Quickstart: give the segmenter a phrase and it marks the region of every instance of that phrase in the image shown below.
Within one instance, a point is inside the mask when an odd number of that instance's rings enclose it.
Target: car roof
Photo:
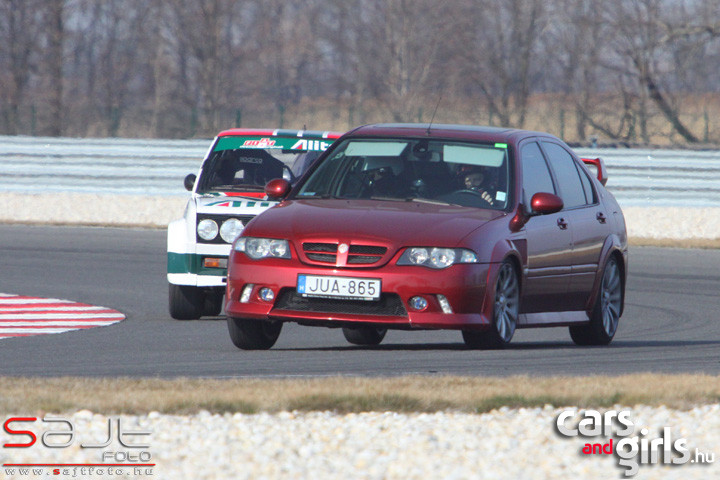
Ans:
[[[403,123],[381,123],[362,126],[347,133],[352,136],[408,137],[447,138],[502,143],[514,143],[522,138],[538,136],[557,138],[547,133],[509,128],[453,124]]]
[[[292,137],[318,139],[338,139],[343,133],[331,131],[297,130],[287,129],[263,129],[241,128],[235,128],[223,131],[218,134],[218,137],[235,136],[256,136],[279,137]]]

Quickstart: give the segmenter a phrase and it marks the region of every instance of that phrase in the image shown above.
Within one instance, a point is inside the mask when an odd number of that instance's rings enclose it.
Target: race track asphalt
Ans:
[[[235,377],[275,377],[347,375],[384,376],[412,374],[493,375],[584,375],[647,372],[720,374],[720,250],[669,249],[631,247],[626,309],[614,342],[608,347],[577,347],[571,342],[567,328],[519,330],[510,347],[502,351],[466,350],[458,331],[389,331],[382,345],[368,349],[347,344],[340,330],[286,325],[275,347],[268,351],[251,352],[236,350],[229,338],[224,317],[182,322],[172,320],[167,312],[165,231],[134,229],[0,225],[0,292],[60,298],[110,307],[127,314],[127,320],[111,326],[58,334],[0,340],[0,375],[12,376]]]

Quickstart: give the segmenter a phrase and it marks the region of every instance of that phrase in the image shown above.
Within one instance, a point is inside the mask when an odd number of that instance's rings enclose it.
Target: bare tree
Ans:
[[[549,57],[548,68],[544,69],[545,82],[552,82],[567,97],[569,105],[574,105],[575,115],[575,133],[578,139],[583,140],[588,137],[588,128],[593,121],[592,116],[598,104],[597,100],[601,92],[601,83],[600,60],[603,53],[604,40],[608,34],[606,25],[596,13],[596,2],[592,0],[557,0],[549,6],[548,15],[555,20],[547,29],[546,40],[542,52]]]
[[[491,113],[504,125],[522,127],[525,123],[534,75],[542,70],[542,57],[535,54],[540,43],[539,38],[543,31],[546,20],[545,2],[541,0],[482,0],[471,2],[467,10],[466,22],[461,29],[472,33],[466,44],[466,48],[471,56],[473,79],[484,98]]]
[[[173,55],[173,68],[164,75],[155,70],[156,88],[163,88],[160,83],[178,81],[185,103],[200,107],[202,127],[205,132],[215,132],[220,126],[220,114],[232,100],[235,84],[242,84],[252,77],[249,72],[243,77],[238,74],[248,66],[244,63],[242,43],[249,35],[253,24],[243,21],[243,16],[251,13],[254,2],[235,0],[169,0],[161,12],[168,17],[163,32],[164,49],[163,58],[167,61]]]
[[[0,97],[8,108],[2,110],[5,127],[5,131],[10,134],[19,133],[19,126],[21,121],[20,108],[24,105],[33,73],[37,71],[37,59],[39,48],[39,27],[42,23],[38,10],[41,2],[30,0],[1,0],[0,5],[0,58],[5,59],[0,67]]]
[[[149,75],[149,53],[145,47],[151,18],[151,3],[146,0],[110,0],[103,2],[87,0],[76,0],[67,10],[68,16],[74,20],[65,32],[67,56],[64,75],[68,85],[65,90],[66,114],[83,120],[84,127],[95,134],[116,136],[125,113],[132,106],[135,98],[147,96],[149,92],[143,87]]]
[[[662,136],[687,142],[697,142],[704,114],[704,137],[709,139],[712,116],[709,105],[694,106],[686,100],[720,93],[720,1],[714,0],[449,0],[443,3],[429,0],[19,0],[0,0],[0,132],[13,134],[27,129],[27,113],[37,105],[37,131],[47,134],[182,136],[213,133],[234,122],[316,124],[314,113],[323,109],[332,115],[320,117],[341,127],[340,109],[347,109],[347,122],[428,120],[439,100],[442,121],[486,121],[521,127],[574,110],[574,130],[568,134],[582,140],[593,134],[621,140],[648,142]]]
[[[672,63],[669,59],[668,54],[681,43],[695,43],[702,46],[711,39],[720,36],[720,22],[715,18],[705,18],[689,15],[685,9],[673,9],[661,0],[615,0],[609,3],[610,9],[606,13],[607,20],[612,23],[615,34],[614,48],[620,59],[615,68],[636,79],[642,90],[642,94],[652,101],[673,129],[687,142],[694,143],[700,141],[681,119],[678,104],[673,98],[671,91],[665,86],[672,74]],[[643,137],[647,142],[647,132]],[[642,124],[640,129],[647,129]]]
[[[64,13],[66,0],[47,0],[44,4],[45,8],[47,35],[47,44],[46,53],[43,63],[46,67],[48,94],[49,117],[47,128],[47,134],[54,136],[60,136],[63,132],[63,93],[64,89],[63,80],[65,25]]]
[[[386,0],[381,10],[383,22],[379,25],[381,29],[377,38],[383,43],[382,60],[385,67],[383,71],[383,88],[385,100],[394,121],[410,121],[423,105],[430,111],[436,98],[442,93],[439,83],[435,83],[437,94],[432,94],[431,78],[441,79],[443,74],[438,56],[438,50],[443,38],[444,24],[438,21],[440,10],[445,7],[440,3],[432,1]]]

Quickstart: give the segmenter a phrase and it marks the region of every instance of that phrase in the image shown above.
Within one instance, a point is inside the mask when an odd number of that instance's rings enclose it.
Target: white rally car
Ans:
[[[185,178],[185,188],[193,193],[187,204],[183,217],[170,223],[167,237],[169,297],[169,311],[173,318],[181,320],[220,315],[226,282],[227,261],[232,243],[251,219],[277,203],[266,199],[264,188],[267,182],[275,178],[284,178],[290,181],[301,175],[317,156],[331,145],[341,134],[334,132],[284,130],[232,129],[220,133],[213,142],[197,175],[191,174]]]

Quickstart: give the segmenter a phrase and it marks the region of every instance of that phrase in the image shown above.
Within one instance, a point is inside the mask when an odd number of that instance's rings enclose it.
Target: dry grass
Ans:
[[[632,246],[644,246],[659,247],[682,248],[713,249],[720,249],[720,238],[711,239],[707,238],[694,238],[684,239],[662,238],[638,237],[630,237],[627,242]]]
[[[560,94],[535,94],[530,97],[524,124],[519,126],[517,112],[513,112],[512,125],[499,125],[499,118],[491,116],[483,97],[454,98],[446,95],[441,99],[433,123],[461,123],[481,125],[509,126],[548,132],[558,136],[569,142],[589,143],[590,137],[596,137],[600,144],[614,144],[620,142],[588,126],[585,138],[578,138],[574,100],[571,96]],[[416,95],[410,99],[368,100],[360,106],[327,98],[305,99],[296,104],[289,105],[282,118],[283,127],[300,129],[306,126],[311,129],[344,131],[366,123],[402,121],[407,122],[429,122],[438,100],[435,96]],[[716,120],[720,111],[720,96],[713,94],[686,94],[676,99],[682,107],[680,117],[693,134],[702,142],[701,146],[717,145],[720,140],[720,129]],[[672,146],[687,145],[686,141],[674,132],[667,121],[651,102],[648,106],[648,144],[639,136],[639,132],[629,138],[624,138],[621,143],[633,145]],[[599,96],[593,99],[592,115],[594,120],[612,130],[617,130],[624,112],[622,95],[618,93]],[[279,126],[280,118],[276,110],[266,109],[245,112],[242,126]],[[230,112],[224,122],[232,122],[234,113]],[[212,136],[215,131],[206,131],[204,136]],[[135,135],[129,133],[124,136],[143,136],[141,131]],[[629,133],[626,128],[621,135]],[[143,122],[137,121],[135,127]]]
[[[515,407],[555,406],[608,407],[617,404],[632,406],[638,404],[684,408],[720,401],[720,377],[704,375],[678,375],[636,374],[617,377],[602,376],[588,377],[450,377],[418,376],[387,378],[354,377],[291,379],[183,379],[171,380],[149,379],[92,379],[70,378],[36,379],[5,377],[0,379],[0,411],[19,414],[68,412],[83,409],[106,414],[139,414],[155,411],[166,413],[186,414],[204,410],[216,413],[237,412],[246,413],[283,411],[288,410],[353,412],[372,411],[425,412],[449,410],[469,412],[483,412],[504,406]]]

